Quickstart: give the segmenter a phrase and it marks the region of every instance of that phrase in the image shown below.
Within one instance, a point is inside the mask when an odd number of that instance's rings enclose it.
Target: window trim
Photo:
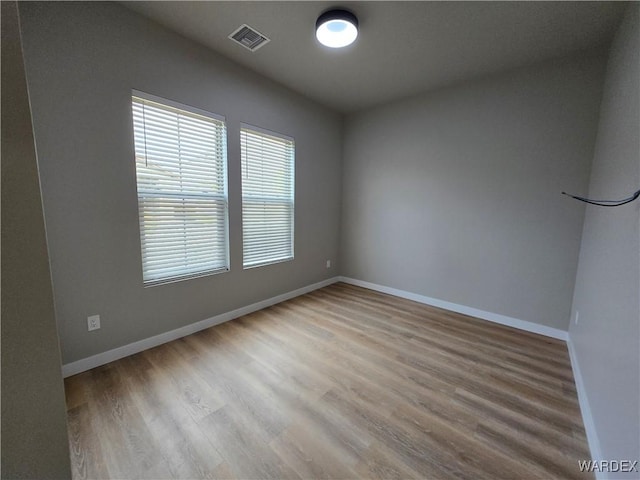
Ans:
[[[136,97],[176,109],[186,111],[201,116],[223,122],[225,125],[225,133],[227,133],[226,122],[226,117],[222,115],[211,112],[171,100],[134,89],[131,89],[131,97]]]
[[[244,129],[249,131],[289,142],[293,145],[292,151],[291,168],[291,194],[290,203],[292,212],[291,217],[291,256],[286,258],[273,260],[249,265],[245,265],[244,258],[245,258],[244,245],[244,212],[242,212],[242,229],[243,235],[242,239],[243,249],[242,258],[243,270],[247,270],[292,261],[295,259],[295,239],[296,187],[296,171],[295,167],[296,163],[296,156],[295,139],[291,136],[251,124],[242,122],[240,124],[240,167],[242,170],[242,133]],[[244,210],[244,191],[242,183],[242,171],[240,184],[241,190],[241,210]]]
[[[224,259],[226,264],[222,267],[198,272],[181,274],[149,281],[144,281],[144,262],[142,256],[142,238],[143,234],[140,213],[140,198],[146,195],[152,196],[158,192],[141,190],[138,180],[138,175],[136,163],[136,152],[135,139],[133,143],[133,151],[136,193],[139,239],[141,251],[141,270],[144,288],[179,282],[223,273],[230,271],[230,241],[229,210],[228,131],[226,120],[224,116],[134,89],[131,89],[130,101],[132,126],[131,131],[135,137],[135,127],[133,119],[133,105],[136,98],[203,117],[208,120],[214,120],[222,123],[223,132],[221,136],[223,143],[221,147],[222,157],[222,176],[224,180],[223,194],[204,195],[200,198],[214,198],[224,201]],[[192,193],[184,196],[197,199],[198,194]],[[160,193],[160,195],[171,196],[178,194],[166,193]]]

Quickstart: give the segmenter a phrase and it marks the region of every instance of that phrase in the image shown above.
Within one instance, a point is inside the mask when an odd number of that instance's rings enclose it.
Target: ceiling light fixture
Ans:
[[[355,41],[358,35],[358,21],[355,15],[345,10],[331,10],[324,13],[317,19],[316,26],[316,37],[321,44],[331,48],[341,48],[349,45]]]

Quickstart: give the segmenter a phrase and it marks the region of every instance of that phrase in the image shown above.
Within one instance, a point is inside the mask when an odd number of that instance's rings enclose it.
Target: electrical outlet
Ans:
[[[89,331],[91,331],[96,330],[101,328],[100,323],[100,316],[98,315],[92,315],[87,318],[88,330]]]
[[[575,324],[578,325],[579,319],[579,311],[576,310],[575,320]]]
[[[329,268],[331,268],[331,260],[326,260],[326,266],[327,270]]]

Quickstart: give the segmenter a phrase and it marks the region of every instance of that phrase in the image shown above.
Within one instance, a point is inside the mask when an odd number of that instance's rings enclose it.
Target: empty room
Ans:
[[[1,477],[96,479],[316,479],[640,479],[640,2],[312,2],[26,2],[2,1],[2,212]]]

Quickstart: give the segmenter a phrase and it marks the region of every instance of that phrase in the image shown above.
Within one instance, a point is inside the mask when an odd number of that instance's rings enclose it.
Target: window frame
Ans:
[[[228,131],[225,117],[214,113],[134,89],[131,89],[131,112],[135,176],[138,213],[139,238],[141,250],[141,261],[143,284],[145,288],[188,280],[223,273],[230,271],[229,211],[228,144]],[[205,118],[222,124],[215,128],[221,128],[220,138],[221,144],[219,148],[222,158],[216,158],[216,162],[222,162],[221,175],[223,183],[222,193],[207,193],[203,194],[181,191],[174,193],[158,190],[154,191],[142,189],[138,177],[137,155],[135,138],[136,132],[134,113],[134,104],[137,99],[159,105],[159,108],[165,107]],[[223,245],[224,251],[220,256],[224,261],[224,265],[218,268],[174,274],[147,280],[145,278],[145,265],[143,236],[145,232],[143,225],[141,198],[149,198],[155,195],[159,198],[175,196],[176,198],[195,199],[212,199],[213,206],[217,202],[223,202],[224,217],[222,221],[224,229],[223,236]]]
[[[251,269],[292,261],[295,259],[295,207],[296,202],[295,197],[296,148],[295,143],[295,139],[291,136],[251,124],[240,122],[240,156],[241,180],[240,184],[241,188],[242,214],[243,251],[242,258],[243,270]],[[244,178],[242,170],[243,168],[243,155],[242,153],[243,131],[248,131],[257,134],[269,137],[282,141],[291,143],[290,174],[290,183],[291,193],[287,201],[290,206],[290,245],[291,253],[290,257],[264,261],[259,263],[245,264],[245,218],[244,214],[245,196],[243,182]],[[273,199],[273,197],[261,197],[263,202],[268,201]],[[286,199],[282,198],[280,200],[284,203]]]

